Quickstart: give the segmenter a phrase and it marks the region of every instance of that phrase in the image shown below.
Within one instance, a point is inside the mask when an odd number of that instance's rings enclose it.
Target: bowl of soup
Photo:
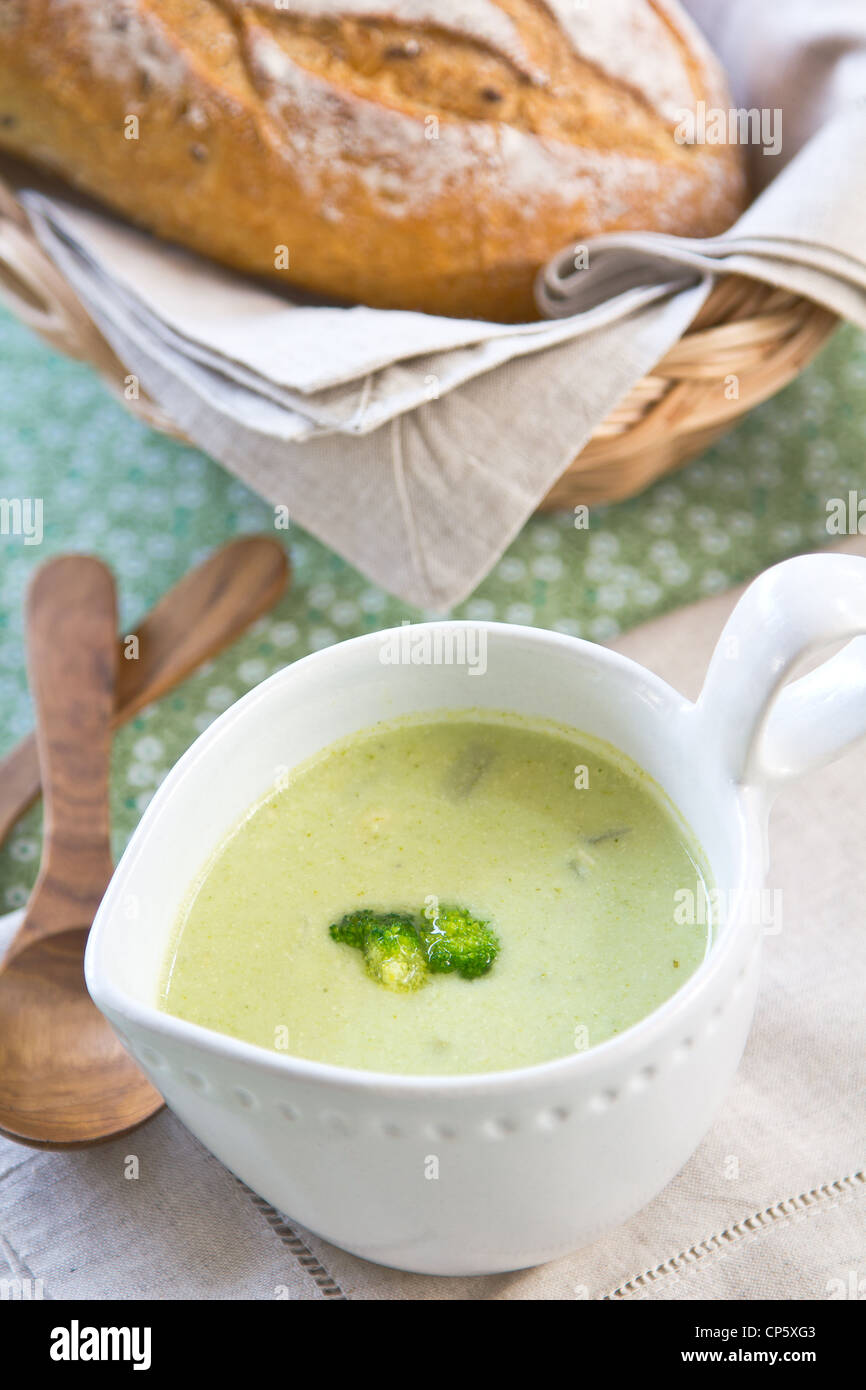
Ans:
[[[296,1221],[355,1254],[403,1269],[444,1274],[508,1271],[553,1258],[601,1236],[646,1204],[686,1162],[712,1121],[737,1066],[754,1009],[763,932],[767,810],[777,786],[837,752],[866,728],[862,651],[858,642],[779,694],[786,675],[807,648],[866,632],[866,561],[816,555],[785,563],[756,580],[729,621],[696,705],[625,657],[563,634],[492,623],[426,623],[340,642],[277,673],[217,719],[182,758],[156,794],[118,867],[91,931],[85,965],[89,990],[129,1050],[189,1129],[247,1184]]]

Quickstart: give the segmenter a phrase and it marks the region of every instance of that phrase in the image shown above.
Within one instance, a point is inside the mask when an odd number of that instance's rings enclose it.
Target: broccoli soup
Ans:
[[[324,750],[252,810],[207,863],[181,912],[163,983],[161,1006],[176,1016],[272,1049],[349,1067],[406,1074],[457,1074],[521,1067],[587,1048],[619,1034],[665,1001],[693,972],[708,950],[709,895],[699,850],[652,779],[614,750],[554,724],[463,712],[370,728]]]

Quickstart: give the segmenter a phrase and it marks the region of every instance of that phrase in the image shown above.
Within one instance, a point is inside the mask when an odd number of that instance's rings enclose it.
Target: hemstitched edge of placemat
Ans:
[[[857,1172],[788,1198],[753,1214],[679,1253],[651,1269],[638,1274],[603,1296],[604,1300],[623,1300],[642,1297],[659,1281],[672,1276],[674,1280],[681,1278],[697,1264],[726,1255],[733,1246],[755,1238],[790,1221],[818,1215],[866,1193],[866,1170]]]
[[[313,1279],[325,1297],[339,1301],[348,1301],[348,1297],[302,1239],[271,1204],[257,1194],[239,1179],[235,1178],[239,1186],[278,1237],[292,1252],[305,1272]]]

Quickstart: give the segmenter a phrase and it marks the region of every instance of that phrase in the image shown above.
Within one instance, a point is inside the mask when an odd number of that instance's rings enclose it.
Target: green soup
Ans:
[[[374,727],[324,750],[254,808],[220,846],[189,893],[166,966],[161,1005],[171,1014],[280,1052],[355,1068],[406,1074],[450,1074],[492,1071],[536,1063],[600,1043],[624,1030],[663,1003],[693,972],[708,950],[708,880],[699,851],[652,779],[614,750],[559,726],[511,716],[462,713]],[[416,913],[430,902],[458,903],[492,923],[500,941],[499,956],[482,978],[432,973],[422,988],[400,993],[371,980],[360,952],[331,939],[329,925],[357,908]],[[703,899],[692,913],[675,912],[675,895],[685,888]]]

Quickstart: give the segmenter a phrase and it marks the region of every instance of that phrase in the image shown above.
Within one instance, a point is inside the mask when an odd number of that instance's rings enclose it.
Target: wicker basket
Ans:
[[[810,301],[739,276],[721,279],[688,331],[599,427],[544,500],[541,508],[548,510],[621,500],[642,490],[661,475],[682,466],[716,438],[741,415],[791,381],[814,356],[838,324],[834,315]],[[25,214],[8,186],[0,178],[0,297],[25,324],[62,353],[92,364],[123,403],[150,426],[179,438],[184,437],[160,408],[142,394],[138,400],[126,400],[121,393],[126,371],[53,263],[39,247]]]

